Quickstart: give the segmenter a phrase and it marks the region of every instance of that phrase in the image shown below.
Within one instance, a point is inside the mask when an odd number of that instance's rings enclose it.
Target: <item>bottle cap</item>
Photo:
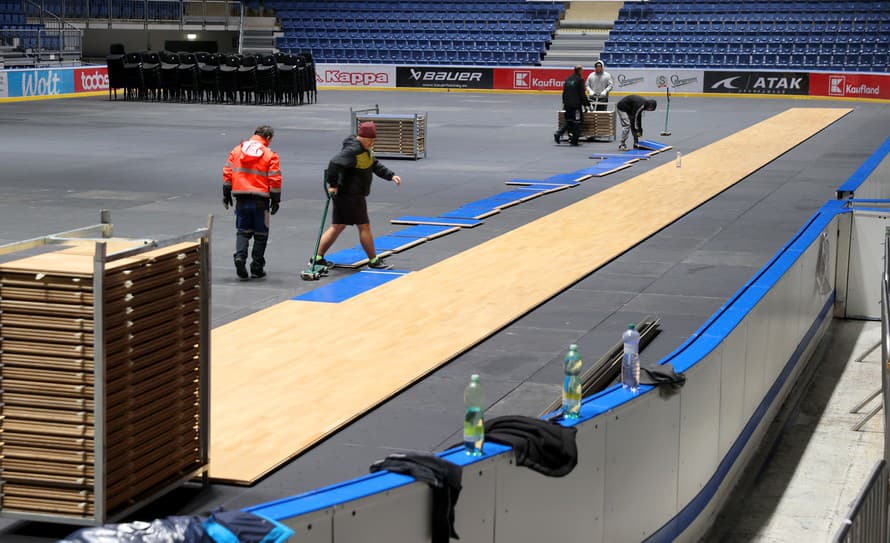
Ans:
[[[574,344],[570,344],[569,348],[570,352],[572,350],[578,350],[578,345],[573,343]]]
[[[479,381],[479,379],[480,379],[478,374],[472,374],[471,377],[471,381]]]
[[[628,327],[628,329],[633,330],[635,329],[635,324],[629,324]]]

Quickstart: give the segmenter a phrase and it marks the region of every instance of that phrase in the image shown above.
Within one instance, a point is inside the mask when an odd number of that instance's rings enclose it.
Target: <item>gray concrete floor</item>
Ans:
[[[0,164],[0,243],[96,223],[99,208],[110,208],[119,235],[163,238],[204,226],[210,212],[216,216],[213,244],[213,324],[220,325],[317,286],[298,280],[317,233],[322,203],[321,172],[348,130],[349,107],[379,104],[383,113],[429,112],[429,158],[417,161],[385,160],[405,181],[401,188],[376,182],[369,201],[373,230],[379,235],[398,229],[387,220],[403,214],[433,215],[505,189],[504,181],[572,171],[589,165],[589,152],[614,149],[614,143],[589,143],[577,148],[552,144],[558,98],[553,95],[323,91],[319,104],[293,108],[109,102],[96,98],[2,104],[0,108]],[[615,343],[626,324],[651,313],[662,318],[665,330],[642,355],[653,362],[679,345],[777,250],[886,137],[890,111],[880,104],[853,104],[853,113],[521,318],[250,488],[214,484],[207,492],[177,491],[136,515],[140,518],[205,511],[216,506],[240,507],[291,495],[366,473],[369,464],[395,450],[438,450],[458,440],[463,388],[470,373],[481,373],[486,387],[490,415],[537,413],[558,396],[562,353],[569,343],[578,342],[583,356],[592,361]],[[260,123],[276,126],[273,147],[280,153],[285,180],[283,208],[273,219],[266,280],[237,283],[231,264],[233,237],[231,219],[220,204],[220,171],[228,150]],[[671,153],[603,178],[511,208],[476,228],[427,243],[391,258],[398,268],[420,269],[673,159]],[[790,107],[847,106],[843,104],[775,99],[676,99],[671,104],[671,144],[685,154]],[[67,533],[67,528],[40,524],[0,523],[0,542],[48,541]],[[665,120],[660,110],[646,117],[647,136],[655,137]],[[356,245],[355,233],[347,231],[334,249]]]

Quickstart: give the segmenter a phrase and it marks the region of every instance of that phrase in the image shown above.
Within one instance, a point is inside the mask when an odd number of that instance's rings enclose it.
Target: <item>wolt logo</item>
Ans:
[[[844,90],[845,86],[845,76],[829,76],[829,96],[844,96],[845,94]]]
[[[529,80],[531,76],[531,72],[527,71],[515,71],[514,74],[514,88],[529,88],[530,86]]]

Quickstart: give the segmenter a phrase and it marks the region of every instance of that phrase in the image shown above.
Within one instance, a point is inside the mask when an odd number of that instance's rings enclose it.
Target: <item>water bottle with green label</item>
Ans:
[[[582,395],[582,383],[580,375],[583,362],[578,352],[578,348],[576,344],[571,344],[564,362],[564,371],[565,373],[562,398],[563,398],[562,413],[565,418],[574,419],[580,417],[580,411]]]
[[[484,392],[478,375],[473,374],[468,385],[465,390],[464,399],[466,408],[464,422],[464,442],[467,454],[474,456],[478,456],[482,455],[484,438],[484,420],[483,416],[484,404]]]

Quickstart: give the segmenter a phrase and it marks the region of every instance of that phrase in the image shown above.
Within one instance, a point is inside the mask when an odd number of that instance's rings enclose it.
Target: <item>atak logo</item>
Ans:
[[[317,76],[316,79],[319,83],[333,83],[346,84],[356,86],[384,85],[390,82],[389,74],[385,72],[352,72],[335,69],[324,71],[323,76]]]
[[[415,81],[458,82],[480,82],[482,77],[482,72],[456,71],[433,71],[416,70],[411,67],[410,72],[411,79]]]
[[[727,78],[723,79],[712,84],[710,88],[713,89],[720,89],[737,90],[740,88],[734,85],[735,81],[742,76],[734,76]]]
[[[530,88],[531,71],[514,71],[514,88]]]
[[[619,87],[624,87],[634,85],[640,83],[644,81],[643,77],[630,78],[623,74],[619,74],[617,78]]]

